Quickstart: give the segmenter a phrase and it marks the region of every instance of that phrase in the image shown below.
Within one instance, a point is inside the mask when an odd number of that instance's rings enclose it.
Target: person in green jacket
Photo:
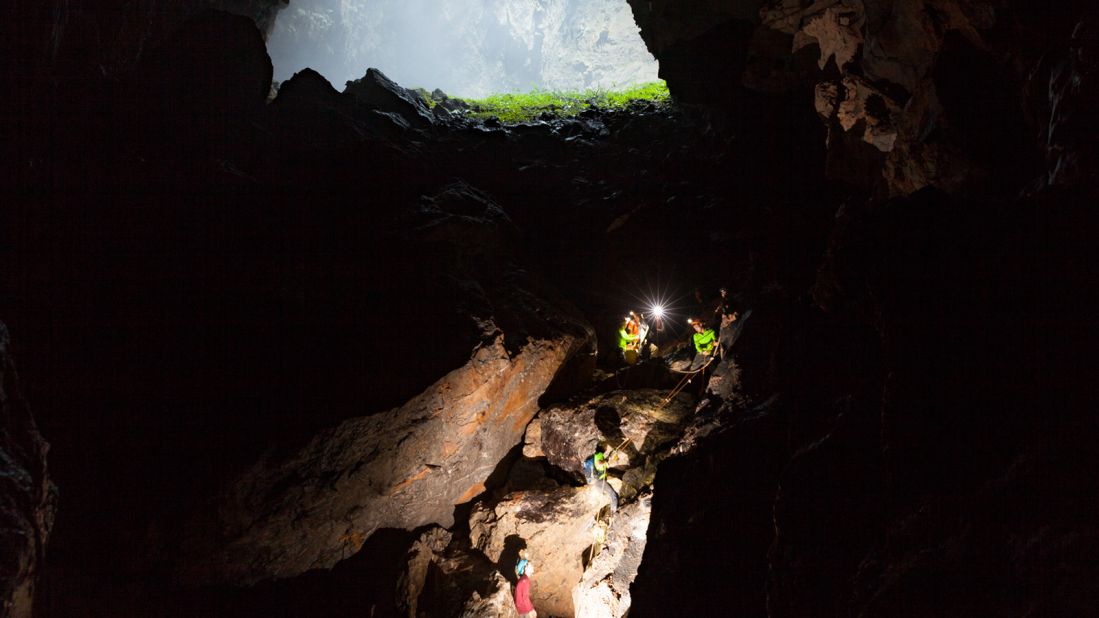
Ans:
[[[712,356],[716,349],[716,335],[713,329],[708,327],[699,319],[688,320],[695,331],[693,338],[693,343],[697,353],[692,367],[695,368],[705,363]]]
[[[640,322],[637,315],[631,311],[625,319],[618,332],[619,340],[619,347],[624,360],[629,364],[637,363],[637,354],[639,346],[640,333],[639,332]]]
[[[609,499],[611,512],[616,512],[619,498],[617,493],[607,481],[607,474],[612,453],[611,445],[607,444],[601,449],[597,449],[595,453],[584,462],[583,467],[586,479],[589,485],[598,483],[601,490]]]

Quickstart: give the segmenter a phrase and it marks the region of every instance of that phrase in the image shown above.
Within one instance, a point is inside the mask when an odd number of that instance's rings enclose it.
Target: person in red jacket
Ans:
[[[530,578],[534,573],[534,568],[532,563],[528,562],[516,586],[514,599],[519,618],[537,618],[537,613],[530,599]]]

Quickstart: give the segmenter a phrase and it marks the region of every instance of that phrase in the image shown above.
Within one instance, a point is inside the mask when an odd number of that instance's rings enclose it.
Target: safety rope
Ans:
[[[696,370],[685,372],[674,370],[669,370],[677,373],[681,373],[685,375],[656,409],[660,410],[667,406],[670,401],[686,388],[690,384],[692,377],[704,371],[709,367],[716,357],[712,355],[703,366]]]

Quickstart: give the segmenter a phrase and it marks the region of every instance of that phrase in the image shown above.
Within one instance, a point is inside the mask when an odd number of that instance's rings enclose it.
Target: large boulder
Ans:
[[[514,492],[493,506],[478,504],[470,517],[470,537],[472,544],[493,562],[501,563],[508,547],[515,543],[524,544],[537,571],[532,580],[531,600],[541,615],[562,616],[575,616],[573,601],[574,589],[584,574],[585,564],[594,543],[593,533],[597,529],[597,514],[608,503],[603,493],[593,486],[583,488],[561,487],[557,489]],[[501,568],[513,566],[504,564]]]
[[[56,490],[50,481],[47,469],[47,454],[49,446],[38,432],[34,419],[21,393],[10,350],[10,342],[6,326],[0,324],[0,437],[0,615],[13,618],[29,618],[32,614],[35,586],[41,570],[47,544],[53,524],[56,505]]]
[[[643,484],[642,477],[647,464],[651,469],[662,455],[663,448],[677,440],[690,417],[692,398],[683,392],[669,399],[666,391],[643,389],[611,392],[580,403],[555,404],[539,414],[539,428],[536,434],[540,449],[551,465],[580,476],[583,461],[594,453],[600,441],[620,448],[612,462],[612,468],[622,471],[623,480],[636,492]]]

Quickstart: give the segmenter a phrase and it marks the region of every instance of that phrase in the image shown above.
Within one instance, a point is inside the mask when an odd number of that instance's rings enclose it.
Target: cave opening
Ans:
[[[451,96],[476,99],[504,92],[616,90],[657,80],[658,63],[641,38],[627,0],[552,0],[524,1],[464,0],[437,2],[430,0],[296,0],[280,13],[267,40],[276,82],[282,82],[306,67],[316,70],[336,86],[363,76],[368,66],[376,68],[405,87],[441,90]]]

